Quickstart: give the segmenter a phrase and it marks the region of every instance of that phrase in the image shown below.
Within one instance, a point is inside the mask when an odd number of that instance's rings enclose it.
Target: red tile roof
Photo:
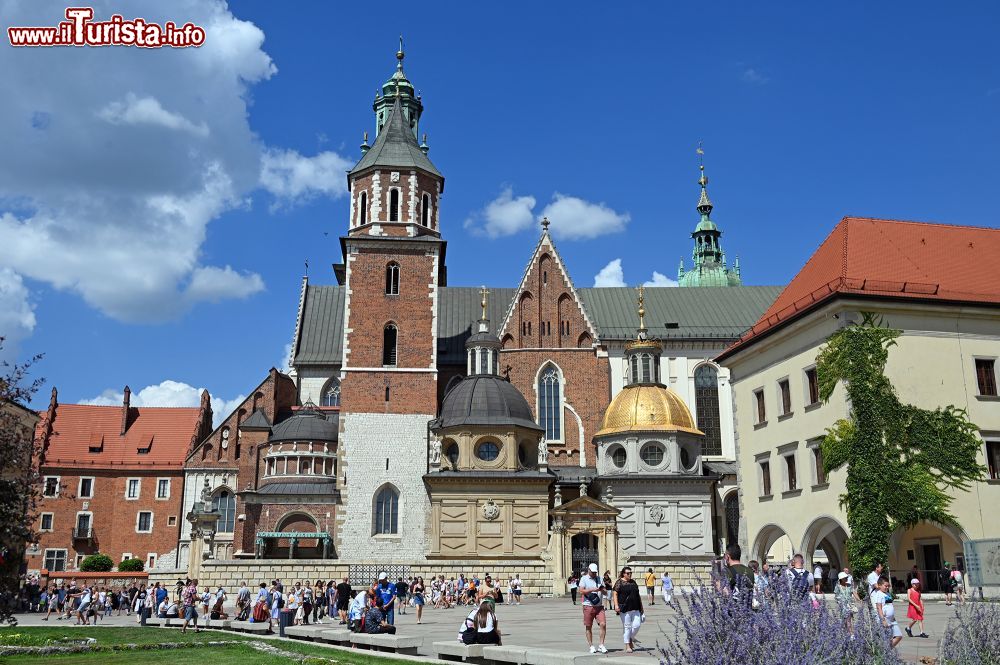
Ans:
[[[1000,304],[1000,229],[881,219],[844,217],[756,324],[718,357],[724,358],[766,333],[841,294],[930,301]]]
[[[123,406],[102,406],[57,404],[51,435],[45,450],[45,464],[52,466],[88,468],[181,469],[198,424],[200,408],[130,407],[128,425],[125,435],[120,435]],[[101,447],[100,452],[91,452],[92,447]],[[148,449],[148,453],[139,453],[138,449]],[[39,432],[45,428],[40,424]],[[47,414],[42,411],[43,420]]]

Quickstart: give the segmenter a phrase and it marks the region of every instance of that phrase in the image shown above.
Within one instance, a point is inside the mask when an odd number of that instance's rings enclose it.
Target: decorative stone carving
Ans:
[[[650,518],[654,521],[657,526],[659,526],[663,519],[664,515],[664,511],[662,506],[658,504],[653,504],[649,509],[649,514]]]
[[[441,451],[441,441],[437,438],[432,438],[430,442],[430,463],[433,465],[440,465]]]
[[[543,441],[538,447],[538,454],[537,463],[540,465],[546,465],[548,457],[548,451],[547,447]]]
[[[562,505],[563,501],[562,494],[562,488],[560,484],[556,482],[554,490],[554,507],[558,507]]]
[[[500,515],[500,507],[490,498],[484,505],[482,509],[483,515],[486,519],[492,521],[497,519]]]
[[[390,173],[390,181],[396,183],[394,182],[399,182],[400,178],[400,173],[395,171]]]

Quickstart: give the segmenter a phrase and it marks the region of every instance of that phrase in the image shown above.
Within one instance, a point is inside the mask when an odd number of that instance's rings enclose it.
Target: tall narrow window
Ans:
[[[638,358],[638,354],[634,354],[631,358],[631,379],[630,383],[638,383],[640,380],[640,376],[638,366],[639,361]]]
[[[760,463],[761,481],[761,496],[771,496],[772,494],[770,467],[769,462],[765,461]]]
[[[976,359],[975,362],[979,395],[984,396],[997,396],[998,392],[995,374],[995,359]]]
[[[398,511],[399,493],[391,486],[386,486],[377,494],[374,513],[374,534],[394,534],[398,533]]]
[[[795,458],[794,454],[790,454],[785,456],[784,460],[786,465],[786,491],[793,491],[797,489],[797,478]]]
[[[321,400],[323,407],[340,407],[341,389],[339,379],[333,378],[327,384],[323,392]]]
[[[764,390],[755,390],[754,395],[756,408],[757,424],[761,424],[766,423],[766,412]]]
[[[816,485],[822,485],[827,482],[825,474],[823,456],[821,447],[818,445],[812,449],[813,453],[816,477]]]
[[[429,195],[425,193],[422,197],[421,210],[421,222],[423,226],[428,227],[430,220],[430,200]]]
[[[394,188],[390,190],[389,215],[389,221],[392,222],[398,221],[399,217],[399,213],[400,193],[398,188]]]
[[[359,211],[359,225],[367,224],[368,220],[367,192],[362,192],[360,196]]]
[[[383,366],[395,366],[397,363],[397,327],[393,324],[389,324],[384,328],[383,343]]]
[[[491,353],[489,349],[482,349],[480,352],[480,374],[490,374],[490,353]]]
[[[805,375],[807,384],[808,391],[809,405],[816,404],[819,400],[819,394],[817,370],[813,367],[805,371]]]
[[[778,382],[779,393],[781,402],[781,415],[786,415],[790,414],[792,410],[791,405],[791,397],[789,381],[786,378]]]
[[[739,509],[738,494],[732,491],[726,498],[724,502],[727,544],[738,542],[739,519]]]
[[[652,365],[652,354],[641,354],[640,363],[641,361],[642,377],[642,383],[648,383],[652,381],[651,371]]]
[[[234,531],[236,510],[235,507],[235,496],[227,490],[223,490],[216,495],[213,499],[213,510],[221,514],[218,522],[217,531],[224,533],[231,533]]]
[[[1000,480],[1000,441],[986,441],[986,454],[989,477],[994,480]]]
[[[390,262],[386,267],[385,276],[385,295],[399,295],[399,279],[400,267],[398,263],[394,262]]]
[[[705,433],[703,448],[703,455],[722,455],[721,434],[721,424],[719,404],[718,375],[715,366],[705,364],[698,367],[695,373],[695,394],[698,428]]]
[[[539,424],[545,429],[545,438],[548,442],[561,440],[561,391],[560,387],[561,379],[559,372],[554,366],[549,365],[541,372],[538,389],[539,399]]]

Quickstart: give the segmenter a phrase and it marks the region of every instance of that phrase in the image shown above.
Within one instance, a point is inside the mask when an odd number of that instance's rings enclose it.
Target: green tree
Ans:
[[[821,399],[828,402],[839,382],[844,385],[850,407],[849,418],[840,420],[827,430],[822,449],[826,472],[847,467],[846,491],[839,499],[845,509],[851,534],[847,546],[851,565],[858,571],[870,570],[876,562],[887,562],[890,536],[897,527],[909,528],[924,520],[959,526],[950,511],[953,490],[967,490],[970,483],[984,478],[985,469],[976,459],[981,446],[976,425],[970,422],[965,411],[951,405],[928,410],[901,402],[884,371],[890,351],[902,331],[889,328],[873,313],[863,313],[862,321],[839,330],[831,335],[817,357],[817,372]]]

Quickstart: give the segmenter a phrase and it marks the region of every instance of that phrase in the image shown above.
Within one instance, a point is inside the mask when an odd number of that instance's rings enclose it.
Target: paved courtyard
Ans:
[[[569,599],[547,599],[532,598],[524,601],[521,606],[500,605],[497,612],[505,644],[550,648],[587,653],[582,626],[582,612],[579,605],[573,606]],[[608,615],[607,648],[617,657],[650,660],[657,658],[656,641],[673,632],[669,620],[675,612],[658,603],[647,609],[647,620],[639,634],[642,649],[631,656],[623,651],[621,625],[614,613]],[[420,654],[433,654],[432,642],[456,640],[459,627],[470,608],[454,608],[447,610],[425,609],[422,625],[416,625],[415,615],[410,607],[406,615],[397,615],[395,623],[400,633],[422,635],[425,639]],[[899,648],[901,653],[908,661],[917,662],[921,656],[936,657],[939,637],[952,609],[942,602],[928,601],[926,628],[931,637],[927,639],[905,637]],[[20,625],[25,626],[62,624],[71,622],[51,620],[44,622],[38,614],[19,615]],[[116,616],[101,622],[101,625],[134,625],[134,617]]]

